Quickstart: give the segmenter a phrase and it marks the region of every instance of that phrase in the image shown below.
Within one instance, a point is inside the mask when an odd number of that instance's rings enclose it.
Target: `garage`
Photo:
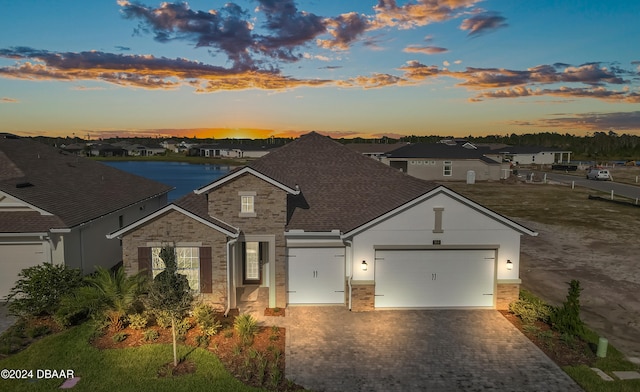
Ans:
[[[0,244],[0,298],[4,298],[8,294],[15,283],[21,270],[32,266],[40,264],[46,261],[46,256],[44,251],[44,247],[42,243],[33,243],[29,244]]]
[[[288,276],[287,303],[292,304],[344,304],[345,300],[345,248],[288,248],[287,252],[288,270]]]
[[[375,308],[418,308],[455,307],[494,307],[495,275],[495,250],[377,250],[375,262]]]

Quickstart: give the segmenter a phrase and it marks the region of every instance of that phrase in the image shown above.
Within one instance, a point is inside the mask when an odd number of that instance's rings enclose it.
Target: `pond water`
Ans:
[[[194,164],[183,162],[136,161],[103,161],[102,163],[115,168],[160,182],[176,188],[168,194],[168,201],[171,202],[194,190],[210,183],[230,172],[235,167],[209,164]]]

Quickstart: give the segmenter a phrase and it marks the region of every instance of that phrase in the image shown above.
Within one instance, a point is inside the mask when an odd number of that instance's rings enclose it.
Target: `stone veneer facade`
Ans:
[[[260,235],[275,235],[275,259],[267,262],[275,262],[275,307],[286,308],[286,257],[284,232],[287,219],[287,192],[251,174],[244,174],[225,183],[210,192],[208,198],[208,208],[209,214],[241,230],[241,242],[243,236]],[[241,216],[241,193],[255,192],[254,201],[255,216]]]
[[[516,283],[504,284],[497,284],[497,289],[496,310],[508,310],[510,303],[519,299],[520,285]]]
[[[169,211],[123,236],[122,240],[123,250],[123,264],[127,274],[131,275],[139,272],[138,248],[145,247],[157,247],[165,244],[177,246],[181,244],[188,244],[188,246],[211,247],[212,253],[212,294],[201,294],[202,299],[212,303],[226,306],[226,244],[227,238],[224,234],[181,213],[174,211]]]

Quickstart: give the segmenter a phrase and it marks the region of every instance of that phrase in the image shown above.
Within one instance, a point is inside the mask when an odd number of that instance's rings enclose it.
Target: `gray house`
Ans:
[[[137,220],[167,203],[167,194],[172,188],[166,185],[124,172],[94,161],[28,139],[0,133],[0,298],[8,294],[22,269],[43,263],[65,264],[71,267],[80,268],[86,273],[93,272],[95,266],[111,267],[121,261],[121,249],[118,241],[107,241],[105,234]]]
[[[470,176],[479,181],[492,180],[499,180],[510,176],[509,163],[502,163],[502,159],[493,157],[493,152],[489,147],[479,146],[466,142],[446,141],[441,143],[422,143],[412,144],[392,151],[381,161],[392,167],[417,178],[434,181],[464,181]]]

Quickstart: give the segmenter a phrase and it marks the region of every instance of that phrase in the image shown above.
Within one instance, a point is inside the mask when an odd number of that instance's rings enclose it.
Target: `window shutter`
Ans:
[[[138,247],[138,271],[145,270],[145,274],[150,277],[152,277],[152,256],[151,247]]]
[[[199,249],[200,265],[200,293],[212,293],[212,251],[211,247],[202,247]]]

